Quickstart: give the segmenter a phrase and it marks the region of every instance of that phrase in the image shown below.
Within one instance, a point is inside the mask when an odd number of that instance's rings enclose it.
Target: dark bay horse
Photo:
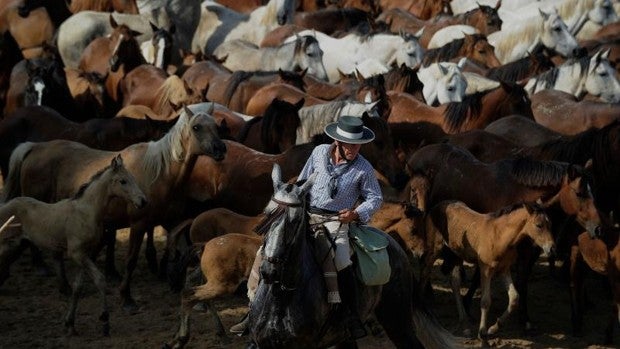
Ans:
[[[184,201],[184,187],[198,156],[202,154],[220,160],[224,158],[226,147],[219,136],[217,126],[209,111],[195,114],[186,109],[168,133],[159,140],[146,143],[137,143],[125,148],[120,151],[130,172],[134,175],[140,187],[148,197],[149,205],[139,210],[121,203],[112,206],[105,226],[113,229],[131,226],[130,236],[125,275],[120,288],[124,308],[130,311],[136,310],[136,305],[130,294],[131,277],[136,265],[144,234],[149,231],[148,238],[152,243],[152,228],[157,225],[166,223],[167,219],[178,220],[180,207],[178,203]],[[54,202],[74,195],[78,190],[80,184],[88,180],[99,168],[110,160],[117,153],[93,149],[79,143],[63,140],[37,143],[23,143],[13,152],[10,162],[9,174],[4,187],[4,197],[29,196],[47,202]],[[147,248],[147,257],[150,266],[157,265],[154,249]]]
[[[436,144],[421,148],[408,159],[408,169],[413,176],[412,181],[420,181],[421,185],[412,186],[411,199],[422,208],[431,207],[444,200],[457,200],[465,202],[469,207],[481,213],[488,213],[517,202],[532,202],[541,199],[553,220],[559,219],[557,226],[561,226],[566,217],[573,217],[593,236],[597,235],[601,222],[592,192],[593,183],[590,174],[580,166],[561,162],[536,161],[524,158],[507,159],[488,164],[479,161],[472,154],[461,148],[448,144]],[[533,251],[531,242],[518,244],[519,261],[517,263],[517,289],[523,300],[519,309],[519,321],[528,328],[531,326],[527,312],[527,278],[540,251]],[[463,173],[476,175],[459,175]]]
[[[14,66],[24,58],[19,47],[12,35],[8,31],[0,35],[0,110],[4,110],[6,99],[6,95],[10,85],[10,76]]]
[[[262,277],[249,313],[250,347],[297,348],[326,347],[345,342],[354,346],[347,338],[343,308],[332,309],[326,301],[327,291],[324,284],[322,268],[317,260],[317,252],[313,248],[314,243],[308,229],[308,216],[306,212],[306,194],[314,182],[313,176],[301,186],[283,183],[279,167],[275,165],[272,173],[273,195],[264,212],[269,213],[278,208],[283,213],[275,218],[265,237],[263,259],[260,269]],[[391,276],[386,285],[366,287],[359,283],[360,292],[359,313],[366,320],[373,312],[396,348],[453,348],[457,345],[454,337],[441,326],[414,291],[415,280],[407,256],[400,246],[389,235],[384,235],[389,241],[388,252],[390,256]]]
[[[143,120],[122,117],[109,119],[91,119],[83,123],[76,123],[65,118],[59,113],[49,107],[41,106],[29,106],[18,109],[0,122],[0,168],[4,177],[8,174],[9,158],[12,152],[22,142],[39,142],[60,139],[72,140],[86,145],[92,148],[113,151],[117,151],[136,143],[157,140],[169,131],[176,121],[158,121],[147,118]]]

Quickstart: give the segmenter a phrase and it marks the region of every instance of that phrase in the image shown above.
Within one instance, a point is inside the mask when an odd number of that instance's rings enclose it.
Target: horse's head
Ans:
[[[296,38],[293,62],[296,62],[297,68],[304,70],[322,80],[327,80],[327,74],[323,62],[323,53],[316,38],[312,36],[304,36]]]
[[[478,4],[478,8],[472,10],[468,12],[469,16],[466,23],[480,29],[483,34],[488,35],[494,32],[501,31],[502,21],[498,13],[498,10],[501,5],[501,1],[498,1],[495,7],[492,7]]]
[[[395,63],[398,65],[404,64],[409,67],[414,67],[421,63],[423,59],[424,51],[422,47],[419,42],[419,38],[414,35],[403,32],[399,35],[401,39],[400,41],[394,41],[396,46],[394,47],[395,51],[394,59],[387,63],[391,64]]]
[[[549,254],[554,246],[554,240],[551,231],[551,222],[541,205],[527,203],[522,205],[526,213],[525,222],[524,222],[522,231],[533,240],[535,244],[542,248],[545,254]]]
[[[614,8],[611,0],[596,0],[595,5],[587,14],[587,18],[594,23],[601,26],[609,24],[618,21],[618,15]]]
[[[40,7],[44,7],[45,1],[43,0],[24,0],[21,5],[18,6],[18,12],[19,16],[25,18],[29,16],[30,12]]]
[[[33,105],[43,105],[43,97],[45,89],[47,88],[46,83],[46,76],[48,68],[39,62],[33,62],[30,60],[26,60],[26,70],[28,77],[28,79],[24,93],[24,106]]]
[[[436,100],[441,104],[452,102],[461,102],[465,94],[467,87],[467,81],[463,74],[459,65],[451,63],[442,62],[432,65],[437,69],[434,77],[429,83],[424,83],[423,92],[427,104],[432,105]]]
[[[620,83],[616,77],[615,71],[611,66],[608,59],[609,53],[609,49],[604,51],[599,51],[591,57],[588,65],[588,69],[584,84],[584,88],[589,94],[600,97],[600,99],[606,102],[615,103],[620,102]]]
[[[210,107],[206,112],[199,112],[195,113],[185,106],[177,124],[182,123],[184,129],[181,133],[190,138],[186,141],[185,156],[200,155],[207,155],[218,161],[224,159],[226,152],[226,144],[220,139],[218,125],[212,115],[214,107],[212,103]]]
[[[546,206],[553,204],[554,202],[558,202],[565,213],[575,217],[576,221],[593,237],[597,236],[600,231],[601,219],[594,202],[592,187],[593,182],[589,170],[592,162],[588,161],[586,168],[576,165],[568,165],[566,172],[563,177],[561,189],[553,199],[545,203]]]
[[[146,206],[147,202],[146,196],[140,188],[132,174],[125,168],[121,155],[120,154],[112,159],[109,170],[110,181],[107,187],[108,192],[110,193],[112,197],[118,197],[131,203],[138,208],[142,208]]]
[[[556,10],[549,14],[540,10],[539,11],[542,18],[542,29],[539,34],[541,43],[546,47],[565,57],[572,57],[577,56],[582,52],[575,38],[571,33],[562,19],[561,19]]]
[[[112,33],[109,36],[109,42],[111,53],[112,51],[109,61],[110,69],[113,73],[117,71],[121,64],[125,64],[127,69],[129,70],[136,66],[146,62],[143,57],[138,43],[135,38],[143,33],[132,30],[127,26],[123,24],[119,25],[114,19],[112,15],[110,15],[110,24],[113,29]]]
[[[171,25],[170,29],[162,28],[157,27],[154,23],[150,23],[153,34],[151,40],[144,42],[141,46],[141,51],[147,62],[165,70],[170,62],[172,55],[173,36],[175,32],[175,26]]]
[[[263,116],[263,125],[261,128],[261,142],[265,148],[265,152],[275,154],[280,153],[292,147],[296,144],[297,130],[301,123],[299,115],[299,111],[303,106],[305,102],[303,98],[294,104],[275,98],[267,108]]]
[[[297,275],[301,272],[299,266],[295,261],[301,259],[301,249],[305,240],[307,224],[307,218],[305,205],[306,194],[314,183],[314,175],[301,185],[283,183],[281,179],[281,171],[278,165],[274,164],[272,175],[274,194],[264,211],[266,217],[262,224],[270,224],[269,229],[266,233],[263,248],[263,260],[260,270],[263,281],[268,284],[277,283],[284,289],[294,287]]]
[[[495,49],[487,40],[486,36],[478,34],[469,35],[465,34],[463,46],[468,52],[464,53],[468,58],[489,68],[498,67],[502,65],[496,56],[494,51]]]

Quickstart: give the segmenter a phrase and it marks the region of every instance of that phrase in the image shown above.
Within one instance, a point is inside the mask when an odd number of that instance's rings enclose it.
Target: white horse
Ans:
[[[597,96],[603,101],[612,103],[616,103],[620,102],[620,83],[615,75],[615,71],[611,66],[608,60],[609,50],[603,52],[599,51],[591,57],[585,57],[578,59],[573,59],[566,62],[560,66],[539,75],[528,80],[525,88],[530,96],[535,93],[544,89],[555,89],[572,94],[577,98],[581,98],[586,93]]]
[[[333,122],[337,121],[339,117],[344,115],[360,117],[365,113],[372,117],[379,117],[375,107],[379,101],[368,103],[364,103],[346,100],[344,101],[335,101],[301,108],[298,113],[300,120],[300,124],[297,129],[297,133],[296,144],[302,144],[310,142],[315,135],[322,134],[326,125]]]
[[[322,80],[327,80],[327,76],[325,68],[323,64],[323,53],[319,46],[318,41],[312,36],[299,36],[294,42],[284,43],[276,47],[267,47],[261,48],[251,43],[241,40],[233,40],[225,42],[219,46],[214,52],[214,56],[219,60],[223,60],[223,65],[232,71],[240,70],[249,71],[273,71],[282,70],[291,71],[304,70]]]
[[[298,35],[315,35],[324,54],[323,58],[329,81],[335,83],[340,80],[340,72],[347,74],[354,71],[356,66],[368,59],[373,59],[386,66],[399,65],[403,64],[409,67],[414,67],[421,62],[423,55],[423,49],[415,36],[407,34],[398,35],[390,34],[376,34],[369,36],[361,36],[353,33],[340,38],[333,38],[323,33],[312,30],[305,30],[298,33]],[[285,42],[295,41],[295,36],[291,36]]]
[[[57,33],[57,47],[64,65],[69,68],[78,68],[79,63],[82,53],[91,41],[98,37],[102,37],[111,33],[113,29],[110,23],[110,18],[111,14],[106,12],[86,11],[81,11],[67,18],[59,27]],[[148,14],[138,14],[140,15],[115,13],[111,15],[119,25],[124,24],[133,30],[142,34],[135,38],[140,43],[150,40],[153,33],[151,27],[151,22],[159,27],[170,28],[170,22],[167,13],[162,9],[158,9]]]
[[[441,104],[452,102],[461,102],[468,86],[467,80],[462,73],[461,68],[465,61],[461,59],[458,64],[447,62],[434,63],[426,67],[420,67],[417,73],[418,78],[423,85],[423,95],[425,100],[428,105],[433,105],[437,102]]]
[[[487,37],[490,44],[494,46],[496,55],[502,63],[506,63],[514,61],[527,55],[528,52],[534,52],[537,46],[541,45],[565,57],[572,57],[578,54],[580,50],[577,41],[556,11],[549,13],[539,10],[539,16],[534,17],[524,23],[521,23],[517,26],[507,26],[502,28],[502,30],[491,34]]]
[[[296,0],[271,0],[265,5],[257,8],[249,14],[238,13],[216,2],[207,0],[202,3],[201,8],[200,20],[192,41],[191,52],[202,52],[211,55],[219,45],[226,41],[237,39],[245,40],[258,46],[266,34],[279,26],[292,22],[296,4]]]
[[[457,24],[459,25],[451,25],[441,29],[436,32],[431,38],[427,46],[427,49],[439,48],[455,40],[461,39],[468,35],[479,34],[480,32],[477,28],[467,25]]]

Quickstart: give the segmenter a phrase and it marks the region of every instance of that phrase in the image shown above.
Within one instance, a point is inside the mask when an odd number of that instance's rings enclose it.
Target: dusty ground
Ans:
[[[111,338],[102,337],[97,318],[100,304],[92,282],[88,281],[85,298],[81,300],[76,321],[77,337],[63,337],[62,315],[66,307],[66,299],[57,292],[53,277],[38,277],[31,268],[29,256],[25,255],[12,267],[12,276],[0,289],[0,348],[158,348],[172,336],[177,326],[180,296],[170,293],[167,285],[148,272],[145,259],[141,256],[133,287],[134,296],[141,306],[141,312],[133,316],[127,315],[120,309],[116,285],[109,285],[111,310]],[[531,279],[531,314],[538,329],[538,334],[531,336],[523,336],[515,321],[511,321],[491,343],[499,348],[608,348],[595,345],[601,341],[603,330],[610,312],[609,303],[598,280],[588,279],[589,297],[583,337],[577,338],[570,335],[570,306],[567,285],[548,276],[546,268],[540,263]],[[209,314],[195,312],[192,319],[192,337],[187,348],[243,348],[246,341],[242,338],[235,337],[226,342],[216,336]],[[454,305],[449,290],[448,279],[436,272],[433,283],[437,293],[435,309],[444,326],[453,330],[457,324]],[[236,322],[246,310],[246,300],[238,295],[216,303],[224,325],[228,327]],[[373,349],[383,349],[394,348],[387,339],[370,337],[360,341],[360,348]],[[506,299],[503,293],[495,292],[492,319],[505,307]],[[122,266],[126,232],[118,235],[117,266]],[[464,342],[466,347],[477,347],[481,344],[474,339]],[[158,246],[161,250],[164,238],[158,234]],[[500,285],[494,283],[494,289],[498,289]]]

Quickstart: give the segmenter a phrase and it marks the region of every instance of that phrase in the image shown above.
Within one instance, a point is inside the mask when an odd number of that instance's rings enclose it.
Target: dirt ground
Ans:
[[[158,348],[172,337],[177,327],[180,296],[169,291],[168,285],[149,272],[142,253],[132,287],[133,295],[142,308],[137,315],[128,315],[121,311],[117,285],[108,285],[111,310],[111,337],[102,337],[98,317],[100,302],[92,282],[88,280],[84,298],[80,302],[76,319],[77,336],[64,337],[61,319],[66,308],[66,299],[57,292],[55,278],[37,276],[31,266],[27,252],[13,265],[11,278],[0,288],[0,348]],[[542,261],[536,268],[530,282],[531,295],[530,302],[531,316],[537,328],[536,335],[523,336],[514,316],[491,344],[499,348],[610,348],[596,345],[601,342],[610,312],[610,302],[603,289],[599,279],[591,278],[587,279],[588,295],[587,312],[584,323],[584,336],[577,338],[570,335],[570,309],[568,283],[550,278]],[[209,313],[194,312],[192,319],[191,338],[187,348],[244,348],[246,339],[239,337],[230,337],[227,341],[217,337]],[[433,284],[436,291],[435,311],[446,328],[455,331],[457,323],[456,311],[449,288],[448,278],[437,272],[434,276]],[[233,296],[215,303],[224,324],[227,328],[237,322],[245,311],[247,302],[243,296]],[[394,346],[385,338],[370,336],[359,341],[359,347],[365,349],[388,349]],[[494,283],[493,312],[491,319],[495,318],[506,306],[506,297],[499,283]],[[127,235],[126,230],[118,235],[117,266],[122,267]],[[463,345],[468,348],[481,346],[478,340],[464,340]],[[164,237],[157,233],[158,252],[162,250]],[[70,278],[74,269],[69,269]],[[616,334],[616,342],[620,341]]]

